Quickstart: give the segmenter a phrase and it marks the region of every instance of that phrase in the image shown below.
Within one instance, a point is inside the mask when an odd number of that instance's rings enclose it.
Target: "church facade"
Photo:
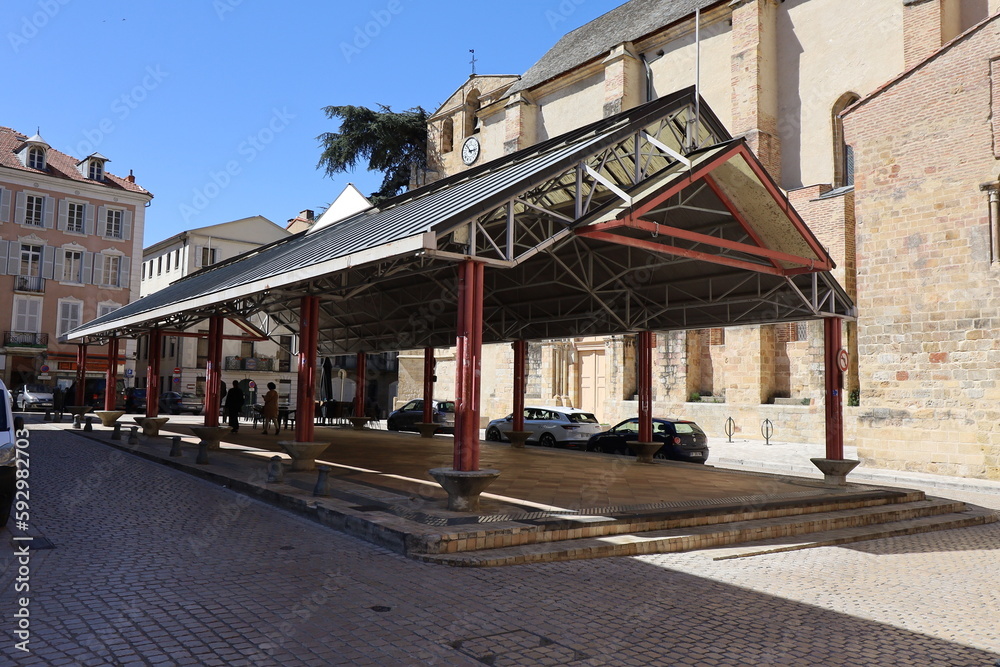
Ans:
[[[912,379],[903,392],[886,391],[886,370],[909,359],[884,351],[886,342],[908,334],[877,323],[891,300],[918,288],[911,284],[880,300],[872,296],[893,273],[865,265],[907,242],[901,229],[874,235],[858,221],[881,201],[884,217],[904,207],[875,188],[868,170],[895,172],[869,147],[875,136],[908,121],[865,110],[897,95],[883,88],[912,86],[905,77],[987,24],[1000,10],[1000,0],[857,0],[852,12],[844,12],[842,0],[675,0],[633,0],[565,36],[522,76],[471,76],[428,120],[428,171],[417,176],[414,185],[441,179],[698,82],[702,98],[734,136],[744,137],[792,204],[838,263],[834,275],[859,306],[859,321],[844,328],[851,361],[847,376],[847,438],[859,446],[859,455],[873,464],[997,478],[996,446],[982,442],[983,420],[939,426],[939,442],[945,430],[962,429],[961,446],[949,441],[949,455],[929,444],[912,448],[913,434],[887,436],[902,421],[918,431],[929,423],[898,415],[900,408],[940,416],[950,403],[932,401],[934,376],[948,361]],[[824,436],[822,323],[798,323],[657,333],[654,357],[654,415],[691,417],[713,435],[722,435],[730,417],[739,437],[759,438],[762,421],[771,420],[774,439],[822,443]],[[593,412],[609,425],[637,414],[634,337],[623,336],[530,342],[527,404],[569,405]],[[496,419],[511,412],[513,356],[509,346],[497,345],[483,355],[483,416]],[[421,395],[423,364],[421,351],[400,354],[400,399]],[[956,331],[971,321],[990,344],[996,329],[984,303],[979,310],[970,306],[962,320],[939,325]],[[454,374],[450,350],[438,350],[436,396],[451,398]],[[922,154],[907,155],[912,171],[941,165],[941,157],[927,147]],[[986,215],[985,196],[978,191],[968,197],[971,215]],[[976,401],[992,394],[978,384],[966,398],[973,413]],[[981,112],[962,119],[984,125]],[[930,214],[927,226],[942,224]]]

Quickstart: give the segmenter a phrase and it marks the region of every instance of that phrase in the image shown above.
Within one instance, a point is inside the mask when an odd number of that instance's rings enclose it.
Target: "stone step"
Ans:
[[[475,529],[458,527],[427,536],[418,543],[411,544],[408,554],[445,554],[496,548],[519,547],[548,542],[559,542],[672,529],[692,529],[736,522],[798,516],[873,507],[882,507],[922,501],[926,497],[922,491],[883,489],[860,489],[842,497],[832,496],[775,500],[762,497],[746,497],[715,505],[696,503],[671,503],[669,507],[629,508],[601,508],[571,516],[558,517],[550,515],[527,519],[515,517],[493,517],[489,525],[477,524]]]
[[[914,502],[751,520],[667,530],[658,530],[529,544],[516,546],[446,554],[409,554],[414,558],[428,562],[458,566],[480,567],[529,563],[700,550],[728,545],[795,536],[875,526],[882,528],[861,539],[873,539],[909,530],[919,533],[918,526],[894,526],[890,524],[928,517],[952,515],[951,519],[941,520],[938,528],[923,526],[923,530],[948,528],[989,522],[996,519],[995,513],[967,511],[964,503],[941,499],[927,499]],[[817,538],[809,541],[824,541]]]

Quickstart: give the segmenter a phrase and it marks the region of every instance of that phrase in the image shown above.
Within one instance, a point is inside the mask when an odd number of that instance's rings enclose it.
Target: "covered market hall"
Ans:
[[[456,347],[456,425],[452,469],[435,476],[459,509],[464,501],[448,485],[489,475],[479,470],[480,364],[483,343],[511,343],[514,348],[514,431],[523,430],[526,341],[635,333],[637,342],[640,443],[652,443],[652,356],[654,332],[823,319],[825,336],[826,461],[843,461],[841,341],[843,320],[854,318],[854,305],[832,275],[833,261],[743,140],[733,138],[691,87],[440,180],[333,223],[314,228],[206,268],[70,332],[67,339],[78,344],[84,368],[88,345],[108,345],[110,359],[118,359],[119,339],[147,336],[154,351],[164,335],[198,335],[189,328],[207,321],[206,405],[219,405],[223,321],[235,322],[253,339],[294,331],[298,342],[297,407],[300,415],[313,413],[318,356],[357,354],[357,405],[364,406],[365,354],[414,349],[425,350],[424,407],[431,407],[434,347]],[[159,357],[149,358],[147,395],[158,396]],[[313,419],[297,419],[295,440],[313,441]],[[108,367],[108,409],[114,409],[117,363]],[[205,426],[218,426],[218,410],[205,410]],[[147,417],[157,416],[157,400],[147,400]]]

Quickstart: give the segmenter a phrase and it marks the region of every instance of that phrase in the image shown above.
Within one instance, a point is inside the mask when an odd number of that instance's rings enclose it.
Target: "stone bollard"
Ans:
[[[181,445],[181,436],[173,435],[175,436],[170,436],[171,443],[171,447],[169,455],[171,457],[178,457],[182,456]]]
[[[324,497],[330,495],[328,487],[328,474],[331,469],[329,466],[323,465],[317,465],[316,468],[318,471],[317,481],[313,491],[313,496],[319,496]]]
[[[120,441],[121,439],[121,424],[116,422],[113,426],[113,432],[111,436],[111,440]]]
[[[85,417],[85,422],[83,428],[83,432],[93,432],[93,424],[92,422],[93,418],[88,416],[89,417]]]
[[[127,444],[130,445],[139,445],[138,432],[138,426],[132,426],[128,437]]]
[[[267,483],[283,483],[284,479],[284,469],[282,463],[282,457],[275,455],[270,460],[268,464],[267,475]]]
[[[51,410],[47,409],[46,409],[45,413],[44,418],[43,418],[45,422],[51,422],[52,420],[52,414]]]
[[[195,463],[201,465],[205,465],[209,464],[208,443],[204,440],[200,440],[198,446],[198,452]]]
[[[72,428],[78,430],[82,428],[81,423],[82,415],[74,415],[73,419]]]

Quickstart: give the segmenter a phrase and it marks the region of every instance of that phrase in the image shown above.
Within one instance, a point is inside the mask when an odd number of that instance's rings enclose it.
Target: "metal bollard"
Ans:
[[[121,439],[121,424],[117,422],[113,426],[113,432],[111,436],[111,440],[120,441]]]
[[[284,480],[284,469],[282,463],[282,457],[275,455],[270,460],[268,464],[267,475],[267,483],[282,483]]]
[[[81,429],[81,421],[82,415],[74,415],[73,419],[72,428],[77,430]]]
[[[761,432],[765,439],[765,445],[769,445],[770,438],[773,434],[773,424],[770,419],[766,419],[762,421]]]
[[[198,446],[198,453],[195,462],[196,464],[205,465],[209,464],[208,442],[204,440],[200,440]]]
[[[135,445],[139,444],[138,433],[138,426],[132,426],[128,437],[127,444],[131,445]]]
[[[88,416],[89,417],[85,417],[85,423],[83,429],[84,432],[93,432],[93,418]]]
[[[181,445],[181,436],[173,435],[175,436],[170,436],[171,442],[171,447],[169,455],[171,457],[178,457],[182,456]]]
[[[323,465],[317,465],[318,476],[316,484],[313,491],[313,496],[328,496],[330,495],[328,487],[328,474],[331,469],[329,466]]]

